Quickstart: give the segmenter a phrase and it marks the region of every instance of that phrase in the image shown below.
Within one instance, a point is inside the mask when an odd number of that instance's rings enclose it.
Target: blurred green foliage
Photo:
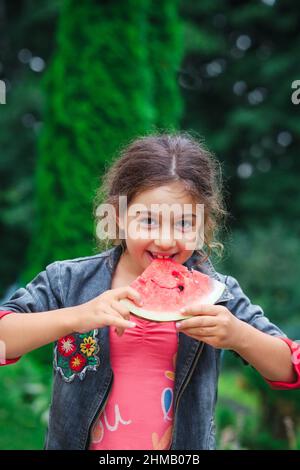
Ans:
[[[258,225],[264,227],[275,217],[290,227],[299,237],[299,163],[298,152],[300,140],[299,107],[291,102],[292,82],[300,77],[300,64],[297,56],[300,44],[299,28],[300,12],[292,0],[278,1],[220,0],[195,2],[188,0],[183,2],[181,8],[185,21],[186,51],[179,78],[186,106],[186,112],[182,123],[183,127],[197,130],[205,139],[209,148],[213,149],[224,164],[224,171],[229,190],[228,205],[233,215],[232,226],[242,228]]]
[[[224,365],[226,369],[226,373],[221,374],[219,384],[219,398],[216,409],[217,439],[217,449],[240,450],[250,449],[269,450],[281,449],[300,450],[300,425],[299,412],[300,390],[286,391],[272,390],[269,386],[252,367],[245,366],[243,370],[237,371],[230,366],[232,359],[226,351]]]
[[[29,354],[22,358],[15,364],[1,368],[1,396],[0,419],[1,426],[0,437],[0,449],[10,450],[21,449],[43,449],[44,442],[48,419],[48,413],[51,395],[52,361],[48,361],[48,365],[43,364],[41,365],[35,360],[31,360],[31,354]]]
[[[0,269],[0,298],[4,295],[5,289],[17,280],[25,266],[26,251],[32,236],[35,218],[35,198],[34,173],[37,157],[37,139],[42,128],[45,97],[41,89],[41,72],[34,71],[32,67],[34,58],[43,59],[46,64],[49,56],[53,49],[55,26],[60,0],[42,0],[13,2],[1,0],[0,5],[1,37],[0,78],[5,81],[7,90],[6,105],[0,105],[0,175],[1,179],[0,192],[0,230],[2,247]]]

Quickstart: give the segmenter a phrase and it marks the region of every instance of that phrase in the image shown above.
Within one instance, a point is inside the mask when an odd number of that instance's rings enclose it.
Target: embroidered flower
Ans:
[[[70,366],[71,370],[78,372],[82,370],[84,367],[87,361],[85,357],[82,354],[78,353],[72,357],[70,361]]]
[[[60,353],[61,354],[65,357],[69,357],[70,356],[75,352],[76,348],[76,342],[74,336],[67,336],[58,340],[58,349]]]
[[[97,333],[98,335],[98,329],[87,332],[83,334],[78,334],[68,335],[58,340],[54,350],[54,367],[61,375],[63,379],[67,382],[73,381],[76,375],[82,380],[84,379],[87,370],[96,371],[100,363],[99,354],[99,347]]]
[[[95,345],[96,341],[90,336],[88,338],[84,338],[84,339],[83,343],[80,344],[80,348],[81,352],[89,357],[93,354],[96,348]]]

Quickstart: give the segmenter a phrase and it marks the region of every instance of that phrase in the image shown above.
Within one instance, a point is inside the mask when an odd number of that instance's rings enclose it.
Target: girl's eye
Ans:
[[[152,225],[152,226],[156,223],[154,219],[150,217],[146,217],[142,219],[141,218],[140,223],[142,223],[144,225]],[[154,223],[151,223],[152,222]]]
[[[183,219],[176,223],[176,225],[181,229],[188,229],[192,227],[192,223],[189,221]],[[142,219],[140,219],[140,223],[144,225],[150,225],[152,226],[156,224],[156,220],[151,217],[146,217]]]
[[[190,229],[192,227],[192,223],[190,221],[183,219],[178,222],[178,224],[179,228],[185,230]]]

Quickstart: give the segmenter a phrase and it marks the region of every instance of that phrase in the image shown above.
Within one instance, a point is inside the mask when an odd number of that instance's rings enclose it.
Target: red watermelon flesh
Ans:
[[[143,307],[138,307],[135,303],[125,298],[121,302],[126,304],[132,313],[142,317],[157,321],[173,321],[188,318],[188,315],[183,315],[179,313],[179,309],[195,301],[199,301],[204,304],[214,304],[220,297],[225,287],[222,283],[196,270],[190,270],[183,265],[173,260],[154,259],[151,263],[138,278],[137,278],[130,284],[134,289],[140,293],[143,301]]]

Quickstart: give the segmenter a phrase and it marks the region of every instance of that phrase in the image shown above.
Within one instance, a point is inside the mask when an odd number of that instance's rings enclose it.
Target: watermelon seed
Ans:
[[[182,285],[178,285],[179,290],[182,291],[184,290],[184,286]]]
[[[171,274],[178,279],[179,279],[179,272],[174,270],[174,272],[173,270]]]

